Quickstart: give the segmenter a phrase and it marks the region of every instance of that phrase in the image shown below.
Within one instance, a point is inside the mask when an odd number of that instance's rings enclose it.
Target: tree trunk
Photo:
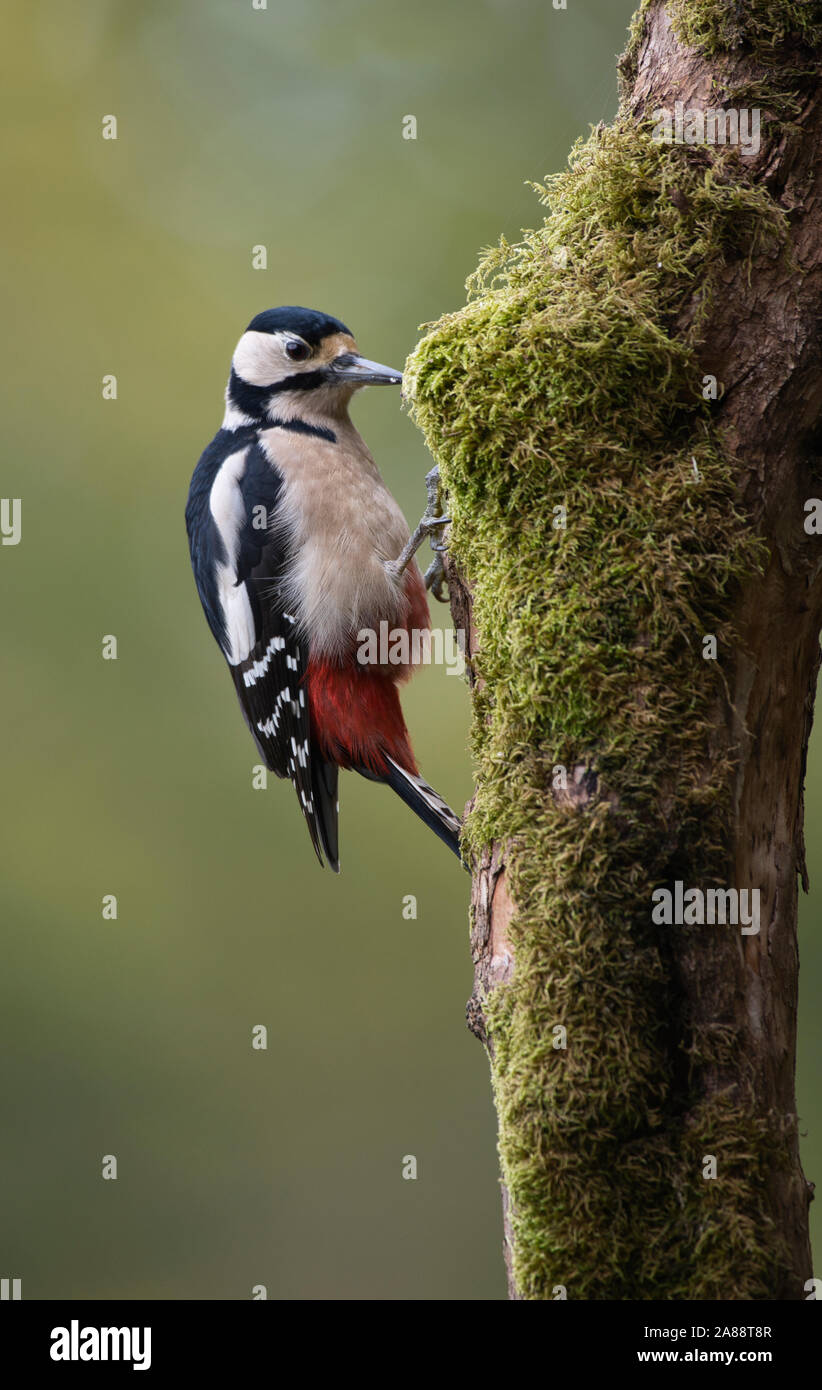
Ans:
[[[805,881],[802,793],[822,626],[822,443],[822,93],[822,4],[645,0],[620,65],[623,103],[614,127],[596,131],[544,193],[552,211],[541,229],[491,256],[474,281],[476,298],[429,330],[408,366],[413,411],[440,466],[453,518],[448,571],[455,625],[468,633],[478,783],[465,838],[474,863],[471,942],[476,974],[468,1024],[488,1049],[499,1119],[508,1286],[511,1298],[806,1299],[811,1270],[807,1212],[812,1191],[800,1168],[794,1085],[797,989],[797,877]],[[760,149],[688,140],[687,110],[761,111]],[[708,889],[759,891],[759,923],[709,922]],[[672,140],[665,139],[660,108],[672,112]]]

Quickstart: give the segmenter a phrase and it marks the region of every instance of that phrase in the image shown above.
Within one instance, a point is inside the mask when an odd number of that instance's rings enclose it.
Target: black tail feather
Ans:
[[[369,780],[386,783],[451,850],[462,861],[459,842],[460,820],[438,793],[420,777],[405,770],[389,758],[389,770],[387,775],[378,775],[361,766],[354,769]]]
[[[312,792],[317,831],[323,852],[330,868],[336,873],[340,872],[338,840],[338,767],[315,754],[311,761],[311,770]]]

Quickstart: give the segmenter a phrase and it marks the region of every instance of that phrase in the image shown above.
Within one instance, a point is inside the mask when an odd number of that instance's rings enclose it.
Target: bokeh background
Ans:
[[[256,311],[286,301],[322,308],[350,323],[365,354],[401,367],[422,323],[459,304],[479,249],[540,220],[528,181],[561,168],[573,139],[616,112],[615,56],[623,47],[631,0],[573,0],[560,12],[547,0],[269,0],[265,11],[246,0],[85,0],[81,6],[15,0],[5,10],[3,193],[3,454],[0,495],[23,499],[23,542],[0,550],[2,637],[3,972],[0,981],[1,1187],[0,1274],[22,1278],[24,1298],[249,1298],[256,1283],[277,1299],[499,1299],[505,1297],[494,1121],[484,1054],[463,1023],[471,982],[467,876],[388,791],[343,777],[341,878],[319,871],[288,785],[252,790],[255,753],[199,607],[189,569],[182,513],[192,466],[218,425],[232,345]],[[813,893],[803,904],[799,1089],[806,1173],[822,1170],[822,1109],[816,1078],[821,1056],[822,734],[812,744],[806,820]],[[404,700],[422,769],[458,808],[471,791],[466,687],[439,667],[419,676]],[[360,395],[353,413],[409,519],[421,514],[429,458],[394,391]],[[118,921],[102,920],[102,895],[117,894]],[[267,1025],[268,1051],[251,1049],[251,1028]],[[101,399],[105,373],[117,374],[118,400]],[[268,270],[252,270],[251,247],[267,246]],[[117,1182],[100,1177],[105,1154],[118,1157]],[[118,141],[100,138],[106,114],[118,117]],[[102,660],[102,638],[117,636],[118,660]],[[418,920],[403,920],[404,895],[417,896]],[[401,138],[405,115],[417,117],[418,139]],[[401,1178],[407,1154],[418,1159],[417,1181]]]

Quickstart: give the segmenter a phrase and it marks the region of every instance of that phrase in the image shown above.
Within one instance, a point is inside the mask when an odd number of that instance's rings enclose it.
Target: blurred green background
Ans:
[[[246,0],[88,0],[72,7],[18,0],[5,10],[5,187],[3,496],[23,499],[22,544],[1,549],[3,635],[4,956],[0,1069],[3,1121],[1,1275],[22,1278],[24,1298],[249,1298],[256,1283],[276,1299],[496,1299],[505,1297],[494,1126],[486,1062],[462,1015],[471,988],[466,875],[390,793],[345,775],[342,785],[342,877],[319,871],[288,785],[252,790],[254,752],[222,661],[202,618],[188,564],[182,512],[192,466],[219,424],[233,343],[256,311],[285,301],[322,308],[348,322],[365,354],[401,367],[422,323],[459,304],[479,248],[540,220],[527,180],[560,168],[575,137],[616,112],[615,56],[623,47],[631,0],[574,0],[561,12],[547,0],[272,0],[259,12]],[[803,905],[800,1094],[806,1172],[819,1172],[822,1111],[814,1077],[822,1052],[820,917],[822,913],[822,738],[812,749],[807,836],[814,893]],[[409,688],[404,705],[423,771],[458,808],[471,791],[465,686],[432,667]],[[360,395],[354,415],[409,519],[421,514],[428,457],[395,392]],[[268,1026],[268,1051],[251,1050],[251,1028]],[[117,1155],[118,1181],[101,1180],[103,1155]],[[117,894],[118,921],[102,920],[101,898]],[[118,376],[117,402],[101,399],[105,373]],[[268,270],[252,270],[251,246],[267,246]],[[118,637],[118,661],[101,659],[104,635]],[[106,114],[118,117],[118,141],[100,138]],[[418,920],[402,919],[403,895],[417,895]],[[418,1181],[401,1178],[406,1154],[418,1158]],[[405,115],[417,117],[418,139],[401,138]]]

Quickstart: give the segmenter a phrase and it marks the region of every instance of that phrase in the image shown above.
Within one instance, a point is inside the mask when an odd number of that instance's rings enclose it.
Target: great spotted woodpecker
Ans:
[[[186,518],[194,577],[207,621],[229,665],[243,713],[265,766],[281,778],[291,778],[319,860],[338,872],[338,769],[350,768],[372,781],[387,783],[459,857],[459,819],[419,775],[400,706],[397,685],[412,673],[412,664],[369,665],[359,662],[360,632],[429,630],[426,587],[413,555],[425,534],[440,535],[445,519],[427,511],[413,537],[347,411],[353,392],[369,384],[400,384],[401,373],[361,357],[350,331],[336,317],[289,305],[260,313],[252,320],[233,353],[223,425],[198,462],[191,481]]]

